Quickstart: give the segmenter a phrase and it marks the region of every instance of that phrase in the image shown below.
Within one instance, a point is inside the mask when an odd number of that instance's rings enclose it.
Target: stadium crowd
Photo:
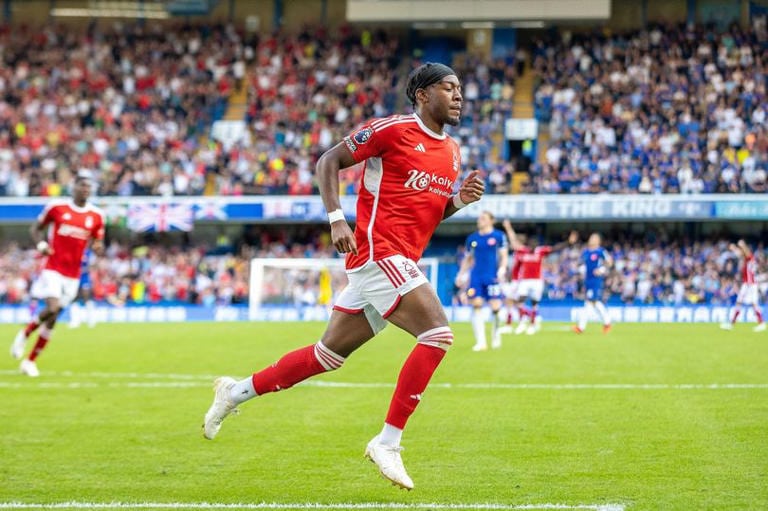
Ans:
[[[307,28],[299,33],[247,34],[228,25],[163,27],[151,24],[118,24],[80,32],[53,25],[37,30],[26,27],[6,27],[0,34],[5,65],[0,70],[0,196],[55,196],[69,193],[62,187],[73,171],[87,167],[99,177],[99,195],[182,195],[315,194],[313,168],[318,155],[365,119],[400,112],[407,106],[396,91],[411,67],[421,63],[416,48],[405,48],[396,34],[381,30]],[[659,27],[622,35],[562,33],[557,40],[540,41],[529,51],[537,85],[534,92],[538,119],[548,128],[543,159],[531,166],[527,193],[760,193],[766,191],[766,159],[768,139],[763,29],[733,27],[725,31],[692,25],[680,27]],[[511,51],[508,57],[490,61],[464,54],[452,64],[463,79],[465,104],[461,124],[452,131],[461,144],[464,166],[483,170],[491,192],[508,193],[514,167],[504,159],[504,121],[513,112],[515,80],[523,68],[520,52]],[[221,119],[235,93],[244,100],[248,136],[241,142],[226,145],[209,137],[213,121]],[[345,171],[342,191],[355,194],[361,166]]]
[[[249,242],[217,246],[197,245],[188,247],[147,244],[133,246],[111,241],[102,257],[92,257],[90,268],[92,291],[96,301],[115,305],[157,303],[216,304],[247,303],[249,292],[249,264],[252,257],[329,258],[336,256],[326,233],[320,229],[289,238],[279,233],[263,233]],[[616,262],[607,277],[606,301],[616,304],[729,304],[739,286],[738,260],[724,240],[699,242],[681,241],[658,234],[652,239],[618,239],[605,245]],[[3,247],[0,257],[0,303],[16,304],[29,302],[30,285],[40,266],[40,259],[33,249],[26,249],[15,242]],[[543,266],[547,302],[583,299],[580,244],[547,257]],[[759,266],[764,269],[768,254],[765,245],[755,245]],[[760,283],[763,297],[768,293],[768,280]],[[428,254],[450,260],[446,254]]]
[[[171,29],[151,24],[118,24],[109,27],[93,26],[83,33],[53,24],[37,31],[27,27],[6,27],[0,33],[4,63],[0,72],[0,196],[58,196],[70,193],[61,183],[68,183],[73,172],[87,168],[98,177],[98,194],[123,196],[172,195],[314,194],[313,169],[318,155],[369,116],[383,116],[402,111],[404,99],[397,95],[398,83],[419,60],[411,61],[395,36],[384,31],[308,29],[300,33],[245,34],[229,26],[179,26]],[[514,70],[506,61],[487,63],[468,57],[458,71],[466,76],[466,107],[464,119],[456,135],[461,139],[465,162],[483,168],[500,159],[490,135],[500,136],[504,117],[511,112]],[[233,93],[244,90],[247,103],[244,115],[250,134],[243,142],[225,145],[208,137],[213,122],[223,117]],[[344,192],[354,193],[360,167],[344,173]]]
[[[78,169],[90,169],[99,179],[99,195],[161,195],[202,193],[206,183],[206,174],[217,162],[217,147],[201,143],[201,136],[208,132],[212,121],[221,117],[245,54],[244,43],[230,27],[182,27],[167,32],[159,26],[117,24],[109,30],[91,29],[81,32],[52,24],[41,29],[6,25],[0,34],[4,63],[0,70],[0,196],[56,196],[69,193],[61,188]]]
[[[587,34],[577,35],[564,34],[556,41],[538,43],[533,50],[533,65],[537,78],[535,98],[539,119],[548,124],[549,136],[544,159],[531,168],[530,193],[763,193],[767,190],[766,171],[768,144],[765,62],[766,32],[762,27],[743,29],[735,25],[722,32],[710,27],[689,25],[681,26],[659,26],[626,35]]]

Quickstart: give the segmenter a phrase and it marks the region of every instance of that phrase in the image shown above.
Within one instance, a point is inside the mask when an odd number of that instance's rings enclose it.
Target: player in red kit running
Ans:
[[[520,299],[519,289],[521,268],[520,253],[514,250],[509,265],[508,280],[502,286],[502,291],[505,298],[505,303],[507,311],[506,320],[506,324],[498,329],[499,334],[508,334],[513,333],[512,324],[514,320],[521,321],[528,313]],[[509,221],[510,220],[504,219],[503,224],[506,233],[514,232]]]
[[[443,131],[446,124],[458,125],[462,103],[461,85],[454,71],[443,64],[427,63],[414,70],[408,80],[406,93],[416,113],[373,120],[364,125],[320,157],[316,169],[321,196],[328,213],[334,247],[346,255],[346,266],[349,284],[336,298],[327,328],[318,342],[287,354],[272,365],[240,381],[226,377],[218,378],[214,385],[214,400],[204,419],[204,437],[214,439],[223,421],[240,403],[263,394],[286,389],[314,375],[340,368],[349,356],[391,322],[416,338],[416,344],[402,367],[382,430],[366,445],[365,456],[375,463],[383,476],[397,486],[411,490],[414,484],[403,466],[400,443],[403,429],[421,399],[430,379],[453,341],[453,334],[436,292],[416,264],[439,223],[465,205],[480,200],[485,186],[475,170],[462,181],[457,194],[452,194],[461,170],[459,145]],[[360,162],[365,162],[356,209],[356,225],[353,233],[344,217],[339,201],[339,171]]]
[[[739,290],[736,303],[732,309],[730,315],[730,321],[721,325],[722,329],[731,330],[738,319],[741,312],[742,305],[751,305],[755,313],[757,324],[753,329],[756,333],[766,330],[766,325],[763,318],[759,302],[759,292],[756,280],[757,266],[757,262],[754,254],[750,248],[744,240],[740,240],[735,244],[730,244],[729,249],[743,259],[741,271],[742,277],[742,283]]]
[[[551,246],[544,245],[533,248],[526,245],[520,240],[509,222],[505,220],[503,224],[510,242],[510,247],[515,251],[513,261],[518,266],[514,269],[519,283],[517,289],[518,301],[522,304],[526,301],[530,301],[530,309],[520,307],[520,322],[514,332],[515,334],[526,333],[531,335],[540,329],[541,318],[538,314],[538,305],[543,296],[544,286],[542,267],[545,257],[554,252],[560,251],[578,240],[578,234],[575,230],[571,232],[567,241]]]
[[[11,355],[17,359],[22,358],[27,339],[36,329],[40,328],[36,343],[28,355],[20,364],[20,371],[33,378],[40,375],[35,361],[49,341],[60,311],[77,297],[84,251],[90,243],[97,253],[101,252],[104,233],[104,217],[102,211],[88,203],[92,185],[89,173],[81,172],[76,175],[72,200],[56,200],[46,206],[31,229],[31,235],[39,252],[47,258],[42,270],[32,285],[31,296],[45,301],[45,308],[17,334],[11,347]]]

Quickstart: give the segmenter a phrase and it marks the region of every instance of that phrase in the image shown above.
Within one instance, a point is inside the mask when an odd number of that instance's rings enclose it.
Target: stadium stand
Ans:
[[[549,139],[540,162],[533,166],[530,193],[762,193],[766,191],[766,86],[763,74],[764,33],[735,25],[726,30],[689,24],[682,26],[658,26],[628,34],[612,35],[593,33],[538,42],[534,49],[534,65],[538,82],[535,94],[538,118],[548,125]]]

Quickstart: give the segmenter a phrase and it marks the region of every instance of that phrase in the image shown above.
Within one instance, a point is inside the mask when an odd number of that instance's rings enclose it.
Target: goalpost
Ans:
[[[340,258],[297,259],[293,258],[253,258],[250,264],[249,299],[249,320],[289,321],[294,320],[327,320],[335,297],[348,283],[344,266],[344,260]],[[424,258],[417,263],[434,288],[438,288],[438,258]]]

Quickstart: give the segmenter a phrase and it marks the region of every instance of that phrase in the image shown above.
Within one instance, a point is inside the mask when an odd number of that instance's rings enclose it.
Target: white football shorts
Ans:
[[[56,271],[48,269],[43,269],[39,276],[33,283],[30,290],[31,296],[38,299],[57,298],[61,306],[65,307],[74,301],[77,296],[80,282],[79,278],[70,278],[62,275]]]
[[[395,255],[376,261],[370,261],[363,266],[347,272],[349,284],[341,292],[335,302],[333,309],[352,314],[364,313],[375,334],[381,331],[387,324],[386,318],[395,310],[402,296],[419,286],[428,282],[426,277],[415,262],[401,255]]]
[[[749,305],[755,305],[759,303],[759,298],[758,288],[757,284],[751,284],[747,283],[741,285],[738,293],[737,300],[738,303]]]
[[[521,279],[518,288],[518,298],[521,299],[526,298],[538,302],[542,300],[544,285],[543,279]]]
[[[518,301],[519,299],[519,287],[520,281],[514,280],[515,281],[506,282],[502,284],[502,292],[504,296],[507,300]]]

